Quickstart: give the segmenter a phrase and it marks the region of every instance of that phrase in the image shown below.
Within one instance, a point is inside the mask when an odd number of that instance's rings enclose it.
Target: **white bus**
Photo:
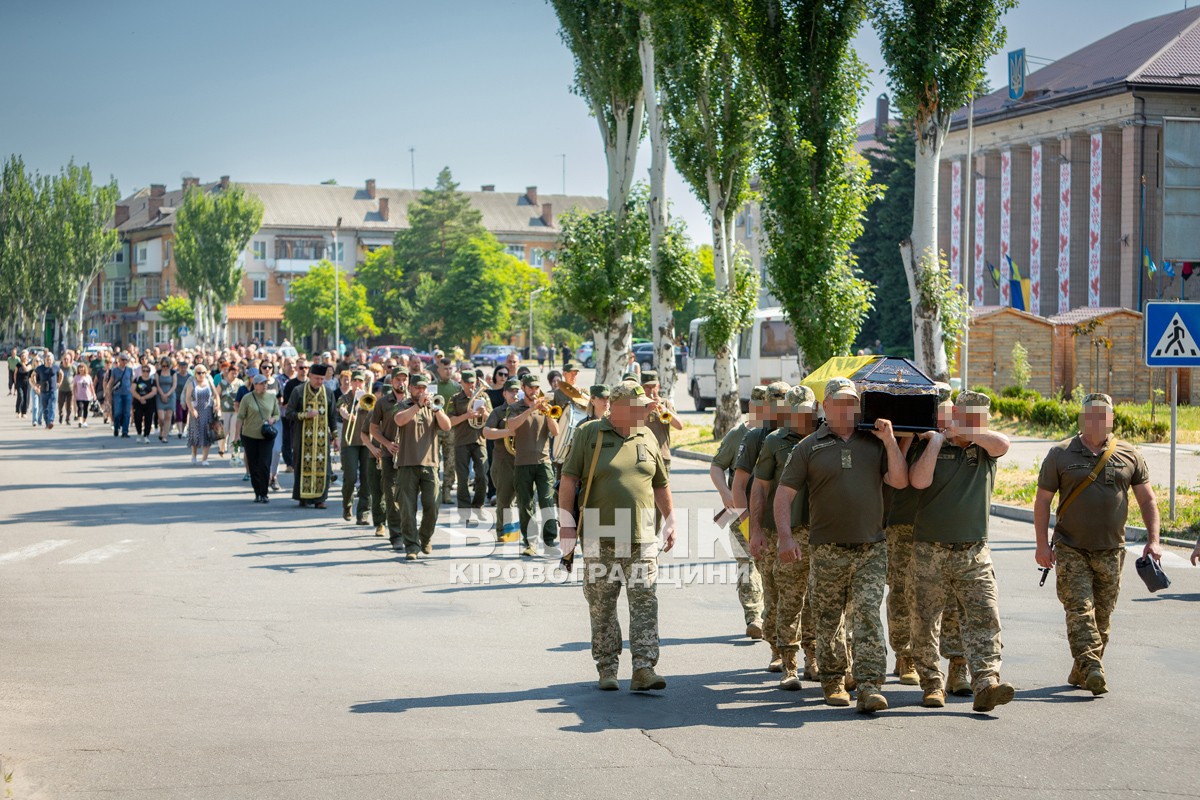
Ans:
[[[780,380],[795,386],[802,378],[799,354],[794,332],[780,306],[757,310],[752,326],[735,338],[738,356],[739,393],[743,409],[747,409],[752,386]],[[693,399],[696,410],[702,412],[716,404],[715,354],[700,333],[701,318],[692,321],[689,331],[689,394]]]

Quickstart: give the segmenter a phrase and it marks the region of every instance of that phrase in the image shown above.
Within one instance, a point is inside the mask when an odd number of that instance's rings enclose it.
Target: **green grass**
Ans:
[[[1154,489],[1160,514],[1160,527],[1162,535],[1181,539],[1194,540],[1200,537],[1200,487],[1177,486],[1176,499],[1176,519],[1168,519],[1169,495],[1167,487],[1155,485]],[[993,498],[995,502],[1026,508],[1032,508],[1036,490],[1038,470],[1013,467],[1002,467],[998,470]],[[1131,496],[1126,525],[1144,527],[1139,507]]]

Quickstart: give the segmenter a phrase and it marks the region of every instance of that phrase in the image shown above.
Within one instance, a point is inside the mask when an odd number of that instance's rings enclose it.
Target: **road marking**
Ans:
[[[126,539],[109,545],[91,550],[59,563],[63,565],[95,564],[134,549],[135,540]]]
[[[60,540],[54,539],[37,543],[18,550],[0,554],[0,564],[29,560],[69,544],[75,540]]]

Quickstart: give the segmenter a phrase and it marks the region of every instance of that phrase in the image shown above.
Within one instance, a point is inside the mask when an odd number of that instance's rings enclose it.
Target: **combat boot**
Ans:
[[[896,663],[896,674],[901,685],[905,685],[912,686],[919,685],[920,680],[915,668],[914,660],[908,656],[897,656]]]
[[[636,692],[652,690],[660,690],[665,689],[667,684],[664,678],[656,674],[653,668],[647,667],[643,667],[634,671],[630,685],[630,690]]]
[[[804,678],[810,681],[817,681],[819,677],[815,654],[815,647],[811,644],[804,647]]]
[[[381,524],[376,526],[375,531],[375,536],[382,537],[386,535],[385,526]]]
[[[860,713],[874,713],[880,711],[887,710],[889,706],[885,698],[874,685],[864,683],[858,691],[856,709]]]
[[[1074,662],[1067,680],[1068,685],[1077,688],[1084,688],[1087,678],[1087,674],[1080,666],[1078,662]]]
[[[858,686],[856,679],[853,676],[851,672],[847,671],[844,677],[844,682],[845,686],[848,691],[855,691]]]
[[[615,691],[619,689],[618,679],[615,671],[606,670],[599,672],[598,689],[604,691]]]
[[[746,632],[746,636],[753,640],[761,640],[763,637],[763,630],[762,626],[763,622],[761,619],[755,619],[747,623]]]
[[[767,668],[768,672],[778,673],[783,671],[782,658],[781,654],[777,646],[773,644],[771,646],[771,658]]]
[[[795,650],[790,650],[782,653],[782,665],[783,675],[779,683],[779,689],[787,691],[798,691],[802,688],[798,672],[798,652]]]
[[[846,691],[843,678],[837,678],[832,680],[822,681],[822,688],[826,705],[838,707],[845,707],[850,705],[850,694]]]
[[[997,706],[1009,703],[1014,698],[1015,690],[1012,684],[999,682],[998,678],[990,678],[987,683],[974,692],[973,710],[977,712],[990,712]]]
[[[932,688],[924,691],[921,705],[926,708],[943,708],[945,705],[945,692],[940,688]]]
[[[965,697],[973,695],[966,658],[954,658],[950,660],[947,687],[948,693],[955,696]]]
[[[1096,696],[1107,693],[1106,677],[1103,668],[1098,665],[1088,671],[1084,686]]]

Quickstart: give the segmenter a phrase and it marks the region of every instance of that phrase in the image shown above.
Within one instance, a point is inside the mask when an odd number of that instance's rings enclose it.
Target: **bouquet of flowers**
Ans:
[[[245,464],[242,441],[236,439],[231,447],[230,464],[234,467],[239,467]]]

